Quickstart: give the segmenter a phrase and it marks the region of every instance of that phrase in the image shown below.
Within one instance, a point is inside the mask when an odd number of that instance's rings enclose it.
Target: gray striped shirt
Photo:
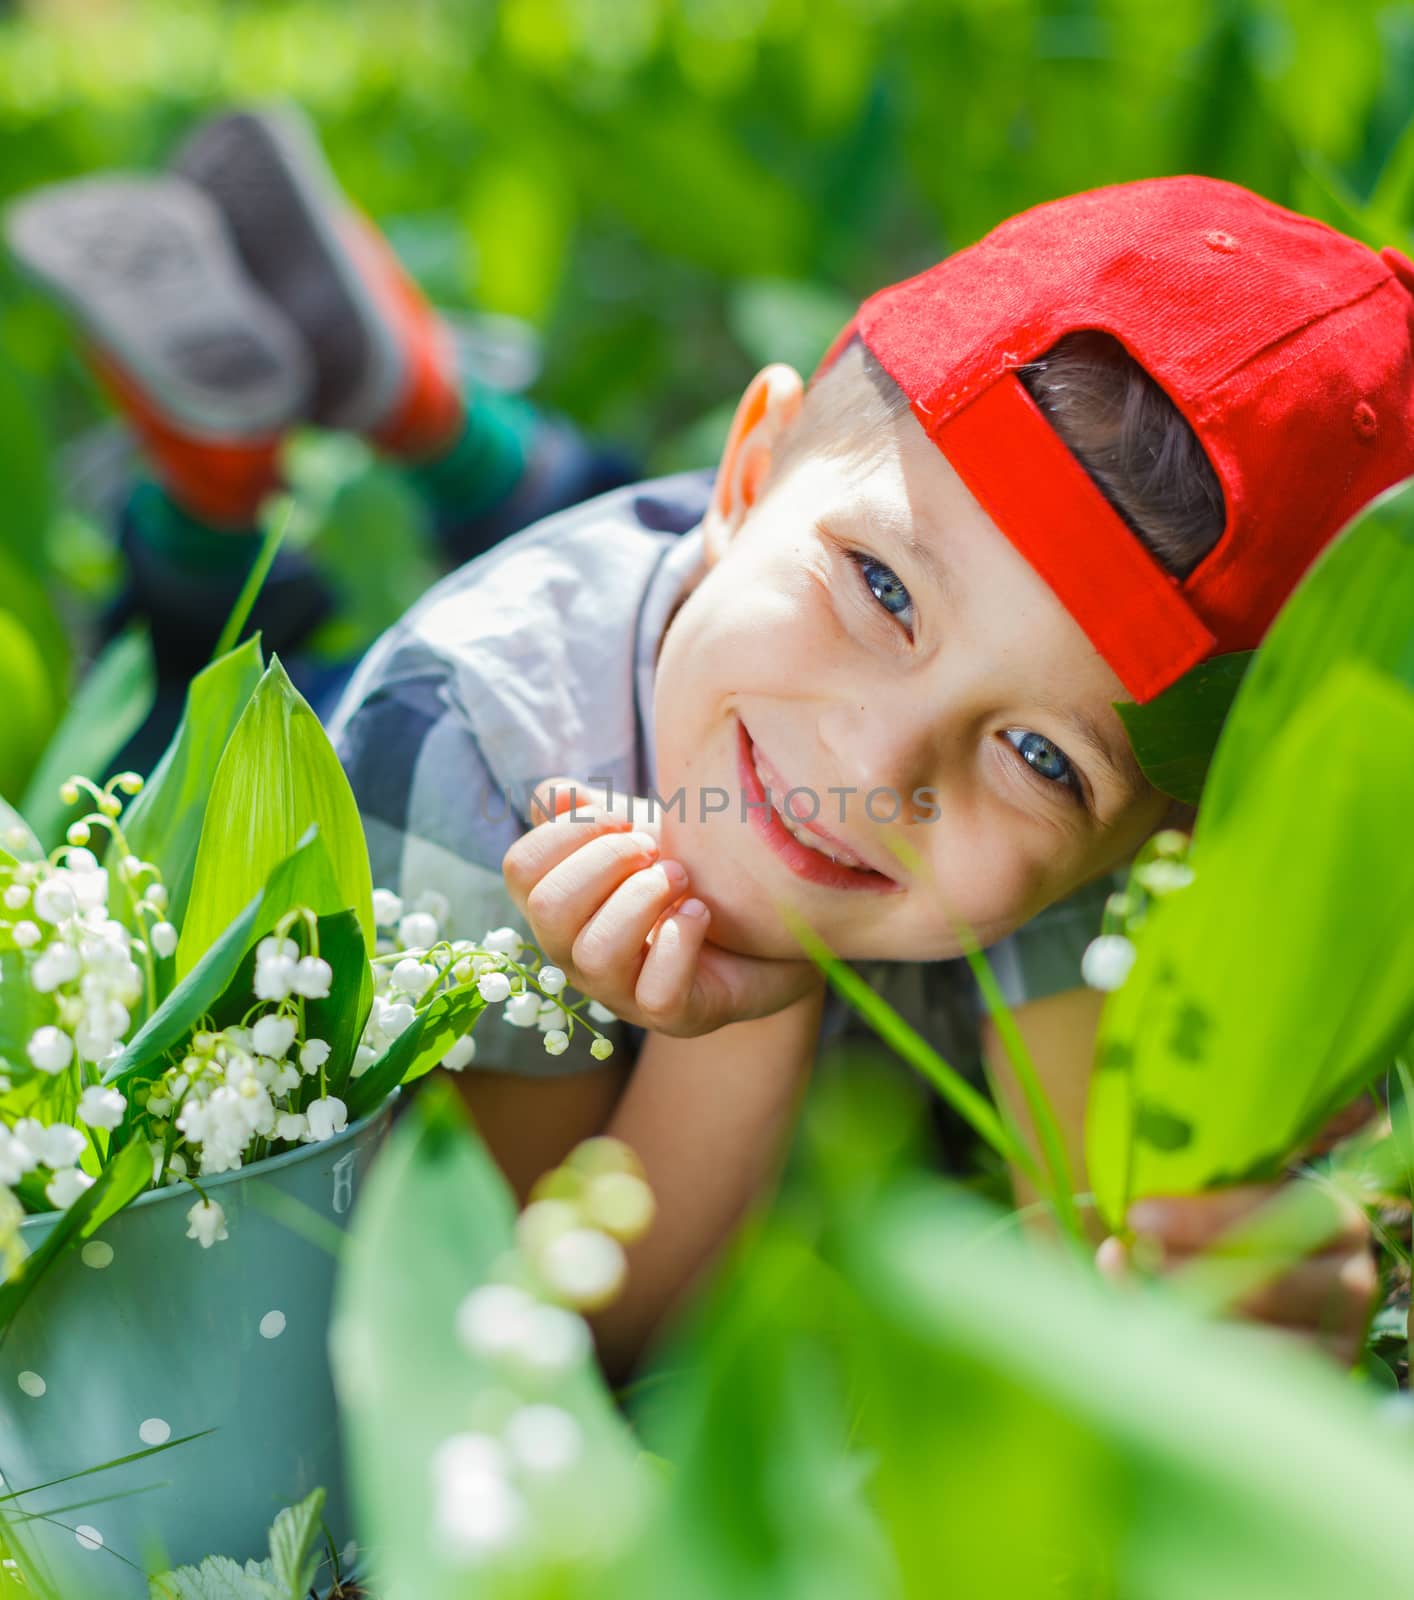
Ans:
[[[557,774],[610,784],[622,794],[654,794],[653,679],[658,646],[674,604],[701,563],[701,532],[713,475],[703,470],[620,489],[525,528],[439,582],[375,644],[356,672],[330,721],[330,732],[350,779],[366,828],[375,883],[411,899],[429,888],[448,897],[454,935],[475,939],[496,926],[510,925],[531,936],[506,890],[499,866],[509,845],[527,829],[534,784]],[[947,1059],[975,1076],[979,1071],[977,990],[965,961],[851,963]],[[1045,911],[988,951],[1003,991],[1012,1005],[1079,985],[1082,950],[1097,932],[1109,877]],[[488,1016],[478,1030],[476,1067],[550,1076],[597,1066],[581,1033],[558,1058],[544,1052],[542,1034]],[[830,995],[820,1041],[870,1032],[837,997]],[[644,1032],[619,1023],[604,1028],[620,1050],[635,1054]]]

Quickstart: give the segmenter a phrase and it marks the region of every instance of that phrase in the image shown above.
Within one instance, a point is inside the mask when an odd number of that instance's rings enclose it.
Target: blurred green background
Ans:
[[[858,298],[972,240],[1011,212],[1069,191],[1152,175],[1196,170],[1242,181],[1285,203],[1338,216],[1341,200],[1367,200],[1409,117],[1414,76],[1414,6],[1353,0],[578,0],[283,0],[253,5],[194,0],[14,0],[0,15],[0,201],[33,185],[101,168],[156,168],[196,117],[231,102],[286,95],[314,115],[339,178],[378,220],[439,303],[517,314],[547,335],[539,396],[666,467],[706,460],[726,403],[765,358],[811,362]],[[100,409],[66,328],[6,267],[0,281],[0,347],[29,386],[48,437],[68,438]],[[1407,216],[1402,179],[1385,190],[1394,222]]]

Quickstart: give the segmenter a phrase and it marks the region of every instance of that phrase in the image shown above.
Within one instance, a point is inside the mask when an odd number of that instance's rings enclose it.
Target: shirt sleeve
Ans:
[[[494,778],[473,734],[443,692],[443,675],[429,664],[418,672],[390,672],[369,687],[353,708],[341,707],[334,729],[335,744],[364,822],[375,886],[393,889],[409,904],[431,889],[449,901],[449,936],[479,941],[489,929],[510,925],[529,942],[532,936],[505,886],[500,864],[508,847],[529,827]],[[593,1034],[576,1027],[566,1052],[551,1057],[539,1029],[511,1026],[500,1006],[488,1006],[475,1027],[476,1055],[470,1067],[548,1078],[601,1067],[589,1052]],[[626,1023],[594,1024],[613,1042],[615,1058],[634,1054]]]

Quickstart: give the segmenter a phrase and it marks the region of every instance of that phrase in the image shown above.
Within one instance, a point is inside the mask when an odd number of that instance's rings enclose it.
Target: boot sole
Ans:
[[[358,430],[371,427],[391,410],[406,381],[406,359],[346,241],[352,213],[305,120],[284,107],[231,113],[204,124],[176,154],[171,168],[206,191],[224,216],[247,272],[296,324],[314,357],[315,378],[307,415],[324,427]]]
[[[4,216],[7,244],[23,269],[68,308],[106,355],[133,381],[158,413],[183,432],[216,442],[254,439],[282,430],[298,415],[312,387],[313,371],[294,324],[245,278],[223,218],[206,194],[179,179],[120,175],[78,180],[39,190],[10,205]]]

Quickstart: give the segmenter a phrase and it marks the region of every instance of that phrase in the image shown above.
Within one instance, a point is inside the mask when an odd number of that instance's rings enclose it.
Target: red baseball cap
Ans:
[[[1363,503],[1414,471],[1414,263],[1394,249],[1377,252],[1329,227],[1223,180],[1182,175],[1106,187],[1035,206],[934,267],[868,298],[820,363],[822,372],[856,333],[900,387],[917,419],[1000,529],[1043,577],[1138,703],[1150,701],[1201,660],[1254,647],[1312,559]],[[1218,542],[1186,579],[1175,578],[1143,547],[1065,446],[1014,373],[1072,331],[1096,328],[1114,336],[1164,390],[1196,432],[1222,484],[1227,521]]]

